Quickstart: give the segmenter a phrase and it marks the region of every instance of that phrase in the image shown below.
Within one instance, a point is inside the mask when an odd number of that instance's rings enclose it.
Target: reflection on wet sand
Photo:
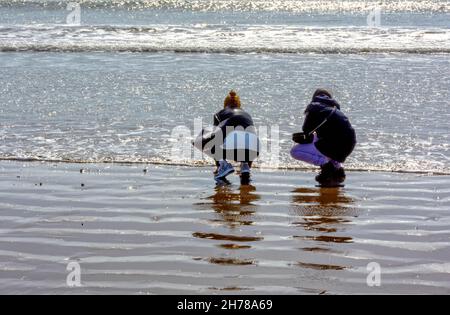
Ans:
[[[252,247],[248,245],[231,244],[222,244],[218,246],[221,247],[225,249],[249,249]],[[260,238],[258,239],[254,239],[256,240],[260,240]]]
[[[246,259],[228,258],[216,258],[212,257],[208,259],[209,262],[213,264],[224,265],[252,265],[256,262],[250,259]]]
[[[212,202],[196,204],[197,208],[214,210],[220,217],[211,221],[215,223],[222,223],[226,225],[232,230],[243,225],[252,225],[253,223],[251,216],[255,213],[257,206],[252,203],[261,199],[260,195],[255,193],[256,189],[254,186],[241,186],[238,192],[232,190],[232,188],[228,186],[219,186],[215,188],[215,194],[204,199]]]
[[[319,270],[343,270],[346,268],[342,266],[341,266],[325,264],[320,264],[308,263],[298,262],[297,265],[301,267],[310,269]]]
[[[251,290],[251,288],[239,287],[234,286],[232,287],[228,287],[222,288],[212,287],[208,288],[211,290],[218,291],[236,291]]]
[[[295,213],[300,216],[321,216],[326,222],[328,218],[331,221],[333,217],[354,216],[356,215],[352,205],[355,202],[353,198],[345,195],[344,190],[337,188],[306,188],[298,188],[293,191],[292,203],[293,203]]]
[[[222,186],[220,187],[216,187],[216,193],[206,199],[212,200],[211,206],[214,211],[219,214],[221,218],[216,221],[227,223],[230,228],[235,228],[241,225],[250,225],[254,223],[250,219],[251,215],[255,213],[257,206],[252,203],[261,199],[261,197],[255,193],[256,189],[254,186],[241,186],[238,192],[233,192],[229,186]]]
[[[206,233],[196,232],[192,234],[194,237],[207,239],[218,240],[224,240],[241,242],[245,242],[258,241],[263,239],[261,237],[241,236],[230,235],[211,233]],[[240,247],[233,247],[230,249],[238,248]],[[228,247],[230,247],[229,244]]]
[[[251,249],[251,246],[247,244],[242,244],[242,242],[251,242],[263,240],[263,237],[253,236],[237,235],[233,233],[240,226],[248,226],[253,224],[252,215],[256,212],[257,206],[253,203],[261,199],[260,195],[256,194],[256,187],[250,186],[241,186],[238,191],[233,190],[231,186],[219,186],[215,188],[215,194],[204,199],[212,202],[196,204],[197,208],[204,209],[212,209],[215,213],[219,215],[219,218],[211,220],[214,223],[220,223],[228,228],[231,232],[224,234],[214,233],[194,232],[193,237],[214,240],[227,241],[227,243],[216,245],[219,247],[228,250]],[[241,266],[248,265],[253,265],[257,263],[252,259],[246,259],[232,258],[227,256],[226,258],[220,257],[209,257],[201,260],[209,261],[209,263],[221,265],[237,265]],[[235,241],[241,243],[236,245]]]
[[[298,188],[293,191],[292,202],[292,214],[296,216],[297,220],[291,224],[302,228],[306,235],[295,235],[294,239],[310,242],[317,242],[315,246],[302,248],[302,251],[322,253],[337,251],[330,245],[338,243],[343,244],[354,242],[351,237],[334,234],[345,231],[345,224],[351,222],[351,217],[357,216],[355,210],[352,206],[354,202],[353,198],[345,195],[343,189],[329,188]],[[297,262],[297,265],[304,268],[319,270],[344,270],[344,266],[316,263]]]

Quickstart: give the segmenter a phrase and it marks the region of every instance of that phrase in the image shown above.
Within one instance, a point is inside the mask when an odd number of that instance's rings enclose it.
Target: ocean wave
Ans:
[[[89,52],[96,51],[119,52],[165,52],[196,53],[308,53],[331,54],[390,53],[424,54],[441,53],[450,53],[450,29],[426,28],[422,29],[408,28],[331,27],[301,27],[270,25],[250,25],[230,26],[202,24],[200,25],[158,25],[141,27],[137,26],[70,26],[64,25],[6,26],[0,27],[0,51],[7,52],[25,51],[48,52]]]
[[[76,45],[42,45],[38,44],[32,45],[13,45],[9,46],[0,44],[0,52],[24,52],[28,51],[33,52],[120,52],[143,53],[173,52],[176,53],[217,53],[230,54],[253,53],[294,54],[303,54],[307,53],[322,54],[357,54],[372,53],[376,54],[393,53],[416,54],[450,54],[450,48],[357,48],[337,47],[333,48],[321,47],[293,48],[271,48],[259,47],[237,48],[186,47],[165,47],[135,46],[129,45],[125,46],[109,45],[92,45],[88,46]]]
[[[345,12],[356,13],[369,11],[376,7],[381,9],[386,12],[450,12],[450,1],[422,0],[406,0],[402,1],[388,0],[366,0],[368,1],[342,0],[338,1],[332,0],[310,1],[312,0],[275,0],[271,1],[263,0],[81,0],[77,2],[86,8],[114,8],[137,9],[170,9],[188,11],[210,12],[223,11],[250,12],[278,12],[309,13],[328,13]],[[74,0],[8,0],[0,2],[0,6],[18,6],[37,5],[52,8],[59,8],[63,7]]]

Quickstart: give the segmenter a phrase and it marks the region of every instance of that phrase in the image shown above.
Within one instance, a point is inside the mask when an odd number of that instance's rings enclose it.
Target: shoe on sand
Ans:
[[[346,177],[346,175],[344,170],[341,166],[341,168],[337,169],[334,174],[333,177],[335,181],[339,183],[343,183],[345,181]]]
[[[317,175],[315,179],[320,185],[325,186],[335,186],[341,184],[345,181],[346,177],[344,169],[342,167],[338,168],[335,167],[332,162],[329,162],[321,166],[321,172]]]
[[[233,173],[234,173],[234,169],[232,165],[226,161],[224,160],[222,161],[220,161],[220,165],[218,171],[217,169],[217,173],[214,178],[216,181],[219,180],[223,179],[227,176]]]

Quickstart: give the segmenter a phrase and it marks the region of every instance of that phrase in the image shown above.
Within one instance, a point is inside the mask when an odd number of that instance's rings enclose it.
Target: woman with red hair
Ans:
[[[214,172],[214,177],[217,182],[226,181],[226,177],[235,171],[233,165],[227,161],[227,159],[236,161],[241,164],[240,172],[241,184],[247,186],[250,182],[250,170],[253,162],[259,155],[259,140],[256,134],[256,130],[251,116],[241,108],[241,102],[239,97],[236,92],[231,90],[224,101],[224,108],[214,115],[214,129],[212,133],[204,135],[204,132],[198,137],[194,145],[215,160],[217,168]]]

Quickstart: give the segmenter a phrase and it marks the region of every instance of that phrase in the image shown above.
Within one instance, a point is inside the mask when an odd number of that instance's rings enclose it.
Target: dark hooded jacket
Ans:
[[[240,108],[231,108],[227,107],[214,115],[214,126],[219,127],[222,131],[225,139],[227,132],[226,127],[241,127],[245,130],[250,132],[255,133],[254,127],[254,123],[251,116],[247,112]]]
[[[214,114],[214,121],[213,125],[216,127],[213,132],[205,133],[204,129],[199,137],[202,137],[202,149],[208,143],[212,140],[215,139],[217,134],[221,132],[222,141],[224,141],[229,132],[234,131],[237,127],[241,128],[246,131],[251,133],[256,134],[256,130],[251,116],[247,112],[242,109],[238,108],[230,108],[228,107]]]
[[[356,134],[349,120],[340,110],[340,105],[334,99],[322,95],[314,97],[312,102],[308,105],[305,111],[306,116],[304,121],[303,128],[303,133],[309,133],[319,126],[323,121],[327,119],[325,123],[316,130],[318,140],[315,144],[316,148],[324,155],[338,162],[345,162],[346,158],[351,154],[356,144]]]

